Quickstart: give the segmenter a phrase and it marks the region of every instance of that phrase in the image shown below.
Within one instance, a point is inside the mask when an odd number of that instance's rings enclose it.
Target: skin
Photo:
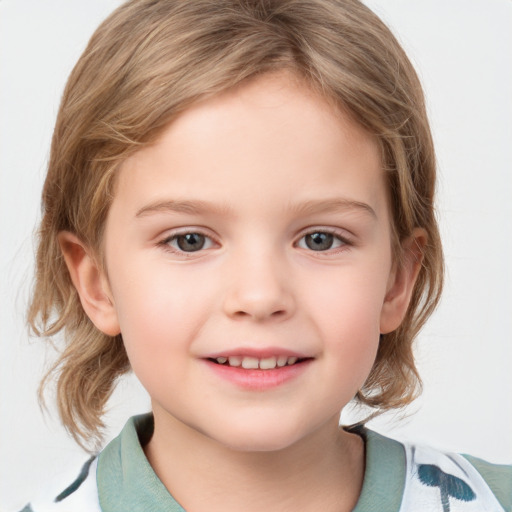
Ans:
[[[345,114],[336,111],[288,73],[265,76],[192,106],[167,128],[158,142],[130,157],[121,167],[106,226],[104,243],[106,270],[100,267],[91,251],[70,233],[62,233],[59,241],[86,313],[100,330],[112,336],[121,332],[133,370],[151,395],[156,431],[144,451],[160,479],[187,510],[312,510],[352,510],[358,500],[364,473],[364,447],[361,439],[338,428],[339,413],[363,384],[373,366],[380,334],[396,330],[406,312],[421,258],[418,252],[425,242],[424,231],[416,230],[405,244],[405,264],[398,270],[392,259],[390,216],[377,142]],[[268,354],[292,351],[309,359],[303,370],[288,382],[263,389],[247,389],[219,376],[207,358],[228,353]],[[202,250],[182,251],[185,233],[199,233],[205,237]],[[311,233],[333,234],[331,247],[310,249]]]

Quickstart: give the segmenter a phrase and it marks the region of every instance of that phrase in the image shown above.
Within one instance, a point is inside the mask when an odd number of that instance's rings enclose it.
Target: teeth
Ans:
[[[246,369],[257,369],[259,366],[259,361],[257,358],[249,357],[244,357],[242,360],[242,367]]]
[[[283,367],[287,365],[293,365],[298,361],[298,357],[292,356],[288,357],[283,355],[278,356],[273,356],[266,358],[259,359],[254,357],[245,356],[245,357],[240,356],[220,357],[216,357],[216,362],[220,364],[228,364],[233,367],[242,367],[245,369],[260,369],[264,370],[273,369],[277,367]]]
[[[259,363],[259,368],[262,369],[272,369],[276,367],[276,359],[275,357],[271,357],[269,358],[261,359]]]
[[[282,367],[286,365],[287,363],[287,359],[289,359],[285,356],[279,356],[277,359],[277,365],[278,367]]]

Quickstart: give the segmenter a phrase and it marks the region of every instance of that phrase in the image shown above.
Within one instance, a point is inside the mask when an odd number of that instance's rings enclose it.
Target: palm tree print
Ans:
[[[450,512],[450,497],[458,500],[467,502],[475,500],[476,496],[471,487],[461,479],[450,474],[445,473],[437,465],[423,464],[418,466],[418,475],[421,482],[425,485],[431,487],[439,487],[443,512]]]

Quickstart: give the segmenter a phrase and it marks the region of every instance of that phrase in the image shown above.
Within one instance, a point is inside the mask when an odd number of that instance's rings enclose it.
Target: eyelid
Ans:
[[[157,245],[162,247],[170,253],[186,258],[197,257],[212,247],[210,247],[188,252],[177,249],[171,246],[169,242],[178,237],[188,234],[196,233],[201,235],[210,240],[213,245],[220,245],[217,236],[208,229],[197,226],[186,226],[166,231],[165,236],[159,238]],[[340,240],[344,245],[333,249],[328,249],[324,251],[314,251],[310,249],[304,249],[310,252],[327,255],[345,250],[349,247],[355,245],[354,236],[345,229],[327,226],[311,226],[302,230],[298,235],[293,245],[297,247],[299,242],[306,236],[315,233],[326,233],[331,234]]]
[[[167,231],[164,236],[160,238],[156,245],[162,247],[169,252],[186,258],[197,257],[212,247],[202,248],[196,251],[185,251],[175,248],[170,245],[171,241],[187,234],[199,234],[210,240],[213,245],[220,245],[216,236],[211,233],[211,231],[204,228],[193,226],[187,226],[185,227],[172,229]]]
[[[294,245],[298,246],[299,241],[303,239],[305,236],[317,233],[327,233],[332,235],[339,239],[343,244],[344,246],[323,251],[314,251],[310,249],[306,249],[307,251],[325,255],[334,253],[345,250],[348,247],[355,245],[354,235],[344,229],[327,226],[313,226],[306,228],[300,232]]]

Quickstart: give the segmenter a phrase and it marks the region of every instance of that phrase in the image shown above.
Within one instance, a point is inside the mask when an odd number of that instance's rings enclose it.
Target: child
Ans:
[[[78,478],[56,494],[53,506],[33,502],[26,510],[233,510],[486,510],[510,510],[511,470],[464,457],[391,441],[363,428],[338,429],[339,413],[353,397],[379,411],[401,407],[415,398],[418,379],[411,351],[412,340],[438,302],[442,283],[442,253],[433,208],[435,177],[434,154],[420,86],[412,67],[392,35],[361,3],[329,1],[135,1],[123,5],[99,28],[71,76],[59,112],[44,191],[36,288],[30,314],[33,327],[46,336],[65,330],[67,346],[51,375],[57,376],[59,406],[63,423],[79,442],[90,445],[99,437],[103,408],[117,377],[132,369],[151,395],[153,414],[130,419],[120,436],[84,466]]]

